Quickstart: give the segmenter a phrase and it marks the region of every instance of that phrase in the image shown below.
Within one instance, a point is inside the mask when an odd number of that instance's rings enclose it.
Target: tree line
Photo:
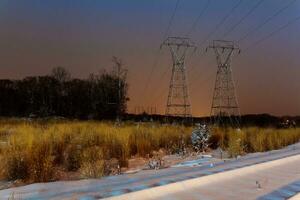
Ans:
[[[126,81],[126,74],[117,64],[117,69],[110,72],[104,71],[98,74],[92,74],[86,79],[71,78],[70,73],[61,67],[54,68],[51,74],[43,76],[37,76],[27,77],[20,80],[0,80],[0,115],[10,117],[42,117],[57,116],[69,118],[88,119],[112,119],[126,112],[127,92],[128,85]]]

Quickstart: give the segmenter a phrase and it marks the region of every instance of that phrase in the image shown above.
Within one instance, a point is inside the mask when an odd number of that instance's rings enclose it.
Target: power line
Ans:
[[[200,46],[210,38],[225,22],[234,11],[239,7],[243,0],[239,0],[228,13],[215,27],[207,36],[200,44]],[[205,6],[202,10],[197,18],[193,24],[191,29],[190,30],[187,34],[190,34],[192,32],[199,21],[208,7],[210,2],[210,0],[208,0]],[[177,1],[174,12],[175,10],[175,13],[178,7],[179,1]],[[173,13],[171,20],[173,20],[175,14]],[[167,73],[165,71],[165,73],[163,75]],[[193,68],[192,66],[191,71]]]
[[[159,80],[163,80],[169,70],[169,68],[165,68],[167,69],[162,73],[162,75]],[[158,87],[155,87],[159,89],[160,89],[159,85]],[[152,101],[150,101],[152,105],[153,101]],[[151,99],[153,100],[153,98]]]
[[[166,38],[170,33],[170,31],[174,18],[177,11],[180,0],[177,0],[176,4],[170,19],[165,33],[163,37],[163,39],[167,39]]]
[[[290,1],[287,5],[282,8],[281,8],[274,13],[274,14],[270,16],[264,21],[253,29],[247,33],[238,40],[238,44],[239,43],[242,41],[243,41],[255,32],[259,30],[265,25],[269,22],[274,18],[280,14],[288,8],[294,3],[297,1],[295,0],[291,0],[293,1]],[[286,0],[282,0],[282,2],[286,2]]]
[[[144,90],[143,89],[144,94],[144,98],[145,98],[150,82],[154,72],[154,69],[156,69],[158,64],[160,55],[161,55],[160,50],[160,49],[156,52],[155,59],[154,63],[151,69],[150,75],[148,76]]]
[[[277,33],[283,30],[292,24],[298,21],[299,19],[300,21],[300,16],[299,16],[295,18],[290,20],[285,24],[272,32],[266,36],[255,42],[251,45],[247,47],[244,51],[244,52],[249,50],[251,48],[257,45],[258,45],[264,41],[270,38],[276,34]]]
[[[212,0],[207,0],[206,4],[205,5],[201,11],[200,12],[198,16],[192,25],[192,26],[186,34],[185,34],[187,38],[192,32],[193,32],[197,25],[200,20],[204,14],[205,12],[208,8],[211,1]]]
[[[144,98],[145,98],[148,90],[149,85],[151,81],[154,71],[156,68],[158,64],[160,55],[161,55],[160,51],[160,47],[156,53],[155,58],[155,60],[153,66],[152,65],[151,71],[146,82],[146,84],[144,90],[143,89],[144,94]],[[180,0],[177,0],[175,7],[173,11],[170,19],[168,23],[167,28],[163,36],[163,39],[165,39],[169,33],[170,31],[171,26],[173,22],[175,15],[177,11]]]
[[[202,39],[202,41],[198,47],[202,46],[217,30],[221,27],[233,12],[239,7],[243,0],[239,0],[230,11],[227,15],[223,18],[222,19],[215,27],[205,38],[203,41]]]
[[[265,1],[263,0],[261,0],[257,2],[243,17],[229,29],[223,34],[223,37],[225,37],[231,33],[231,32],[235,30],[238,25],[239,25],[249,16]]]

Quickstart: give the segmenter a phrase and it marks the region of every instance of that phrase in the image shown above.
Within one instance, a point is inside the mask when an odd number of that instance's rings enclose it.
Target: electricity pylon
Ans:
[[[189,38],[179,37],[168,37],[160,46],[167,46],[170,50],[173,62],[171,79],[170,81],[168,97],[167,101],[166,112],[165,111],[166,116],[184,117],[185,118],[191,117],[191,108],[188,91],[187,82],[187,77],[185,63],[185,57],[189,49],[193,48],[192,49],[196,50],[196,46],[194,44]]]
[[[232,57],[235,51],[239,51],[237,52],[240,53],[240,49],[235,46],[234,42],[230,41],[218,40],[214,40],[208,48],[213,49],[215,53],[218,67],[217,69],[217,73],[216,77],[211,110],[211,119],[213,124],[222,125],[226,125],[230,124],[230,125],[238,127],[240,122],[240,112],[235,92],[235,88],[233,79],[232,74],[231,63]]]

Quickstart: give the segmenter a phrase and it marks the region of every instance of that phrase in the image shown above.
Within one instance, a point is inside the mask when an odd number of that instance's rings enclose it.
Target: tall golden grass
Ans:
[[[3,178],[13,180],[19,179],[29,182],[40,182],[51,181],[55,179],[56,168],[63,169],[66,171],[73,171],[80,172],[83,177],[101,177],[109,172],[109,161],[113,159],[117,161],[120,167],[126,167],[129,159],[133,156],[140,156],[144,157],[151,156],[153,152],[162,149],[171,154],[176,152],[184,146],[190,147],[190,137],[193,128],[176,125],[164,125],[153,123],[140,124],[128,123],[118,126],[111,122],[81,121],[43,121],[9,120],[0,120],[0,171]],[[298,142],[300,138],[300,129],[290,129],[280,130],[274,129],[246,128],[239,131],[232,129],[225,130],[215,127],[211,129],[210,147],[215,148],[220,147],[228,151],[231,156],[241,155],[250,152],[265,151],[280,148],[290,144]]]
[[[254,127],[244,128],[240,130],[228,128],[229,129],[221,129],[217,127],[213,127],[212,129],[211,146],[215,148],[219,146],[223,149],[227,150],[230,156],[234,157],[238,155],[242,155],[248,153],[258,152],[262,152],[272,150],[279,149],[292,144],[296,143],[300,141],[300,128],[281,129],[267,128],[262,128]]]
[[[114,123],[106,122],[96,122],[92,121],[86,122],[48,122],[50,123],[20,121],[5,123],[5,121],[0,121],[0,134],[4,143],[1,147],[0,153],[1,159],[0,165],[2,170],[2,174],[5,178],[13,180],[18,179],[35,182],[41,182],[53,180],[55,173],[55,167],[61,167],[68,171],[81,171],[83,176],[90,177],[98,177],[104,175],[106,171],[106,162],[113,158],[116,159],[121,167],[126,167],[128,163],[128,159],[133,155],[148,156],[154,151],[164,149],[173,154],[183,142],[188,143],[191,131],[190,127],[153,124],[128,124],[120,126],[115,126]]]

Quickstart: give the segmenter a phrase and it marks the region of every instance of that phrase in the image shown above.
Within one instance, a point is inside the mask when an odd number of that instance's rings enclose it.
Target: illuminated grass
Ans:
[[[232,129],[222,130],[218,128],[213,128],[212,131],[213,135],[211,139],[211,144],[215,147],[219,146],[227,150],[229,154],[233,157],[247,153],[260,152],[283,148],[284,147],[296,143],[300,141],[300,128],[281,129],[267,128],[249,127],[251,128],[245,128],[241,130]]]
[[[113,158],[118,160],[120,167],[126,167],[128,163],[128,159],[133,155],[146,156],[162,148],[171,153],[181,145],[183,140],[187,143],[189,140],[191,129],[181,126],[164,126],[156,124],[147,124],[141,125],[129,124],[121,126],[116,126],[112,123],[94,122],[51,122],[47,123],[35,122],[23,122],[15,123],[5,127],[12,131],[6,136],[7,144],[1,146],[1,154],[2,162],[0,163],[3,175],[5,178],[13,180],[18,179],[35,182],[53,181],[56,166],[62,167],[68,171],[80,171],[84,177],[97,177],[105,175],[105,162]],[[1,125],[6,123],[2,121]],[[91,168],[95,165],[95,169]]]
[[[127,123],[117,127],[113,122],[79,121],[29,121],[13,119],[7,120],[4,119],[0,121],[0,173],[2,178],[12,180],[20,179],[29,182],[42,182],[55,180],[57,168],[62,169],[68,172],[73,171],[80,172],[82,178],[87,177],[100,177],[109,173],[110,169],[109,163],[112,159],[117,160],[119,167],[126,167],[128,164],[128,159],[134,156],[139,156],[146,157],[151,156],[153,152],[162,149],[169,153],[175,153],[183,146],[190,147],[190,139],[192,127],[177,126],[152,123],[141,124]],[[255,127],[243,129],[239,131],[232,129],[223,130],[219,128],[214,127],[211,132],[210,147],[215,148],[220,147],[227,151],[232,156],[242,155],[246,153],[266,151],[281,148],[290,144],[300,141],[300,129],[263,129]]]

